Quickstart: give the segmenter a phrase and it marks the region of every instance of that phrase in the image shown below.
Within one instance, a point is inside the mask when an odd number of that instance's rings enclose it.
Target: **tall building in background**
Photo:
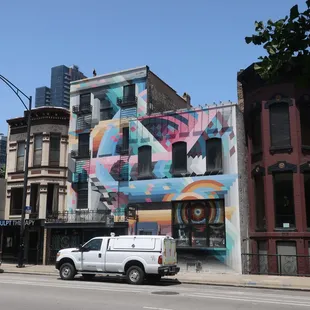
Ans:
[[[38,107],[46,106],[50,106],[51,104],[51,89],[45,86],[37,88],[36,89],[35,106]]]
[[[4,134],[0,133],[0,168],[4,165],[6,164],[6,158],[7,142],[7,136],[4,136]]]
[[[78,66],[74,65],[70,68],[64,65],[60,65],[52,68],[51,71],[51,87],[41,87],[36,89],[35,107],[47,106],[51,106],[69,108],[70,104],[70,82],[86,78],[86,76],[81,72],[79,70]]]

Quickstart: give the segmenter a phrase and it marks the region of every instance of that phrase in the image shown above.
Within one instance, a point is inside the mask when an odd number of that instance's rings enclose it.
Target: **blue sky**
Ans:
[[[26,0],[1,1],[0,18],[0,74],[4,75],[28,94],[34,96],[36,87],[50,84],[50,67],[62,64],[68,65],[77,64],[85,75],[91,76],[94,67],[98,74],[102,74],[144,65],[149,65],[152,70],[175,89],[180,94],[186,91],[191,95],[193,106],[228,100],[236,101],[236,75],[238,70],[251,64],[262,52],[262,48],[247,45],[243,38],[254,33],[254,21],[282,18],[293,4],[300,4],[303,8],[305,0],[194,0],[190,1],[180,0],[158,0],[154,1],[130,0],[56,0],[50,1]],[[21,104],[12,92],[0,80],[0,132],[7,132],[6,119],[22,115],[23,111]]]

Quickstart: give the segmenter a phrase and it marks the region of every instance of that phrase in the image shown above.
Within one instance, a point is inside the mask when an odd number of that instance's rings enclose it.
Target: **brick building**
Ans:
[[[250,272],[280,274],[309,274],[310,234],[310,87],[302,88],[294,84],[295,71],[288,77],[279,79],[277,83],[264,83],[254,69],[253,64],[238,74],[238,96],[241,104],[244,108],[245,129],[248,149],[248,174],[250,213],[249,231],[251,254],[244,257],[246,266],[251,269]],[[261,255],[254,257],[252,253]]]

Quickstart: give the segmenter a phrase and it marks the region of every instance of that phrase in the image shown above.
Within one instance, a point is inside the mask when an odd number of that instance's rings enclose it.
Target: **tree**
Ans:
[[[6,168],[6,167],[4,164],[1,168],[0,166],[0,178],[5,178]]]
[[[268,55],[259,57],[259,62],[255,65],[255,69],[263,79],[272,81],[282,76],[291,72],[297,67],[301,70],[297,76],[299,82],[306,84],[310,82],[310,0],[306,0],[306,11],[300,12],[297,4],[290,9],[290,15],[276,21],[268,20],[266,24],[261,21],[259,22],[255,21],[255,34],[250,37],[245,38],[246,44],[262,45]]]

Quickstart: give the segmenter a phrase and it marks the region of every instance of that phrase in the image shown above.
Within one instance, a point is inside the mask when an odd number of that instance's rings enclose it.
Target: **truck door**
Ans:
[[[86,271],[104,271],[104,243],[106,248],[106,240],[101,238],[97,238],[91,240],[83,246],[81,254],[81,270]]]

